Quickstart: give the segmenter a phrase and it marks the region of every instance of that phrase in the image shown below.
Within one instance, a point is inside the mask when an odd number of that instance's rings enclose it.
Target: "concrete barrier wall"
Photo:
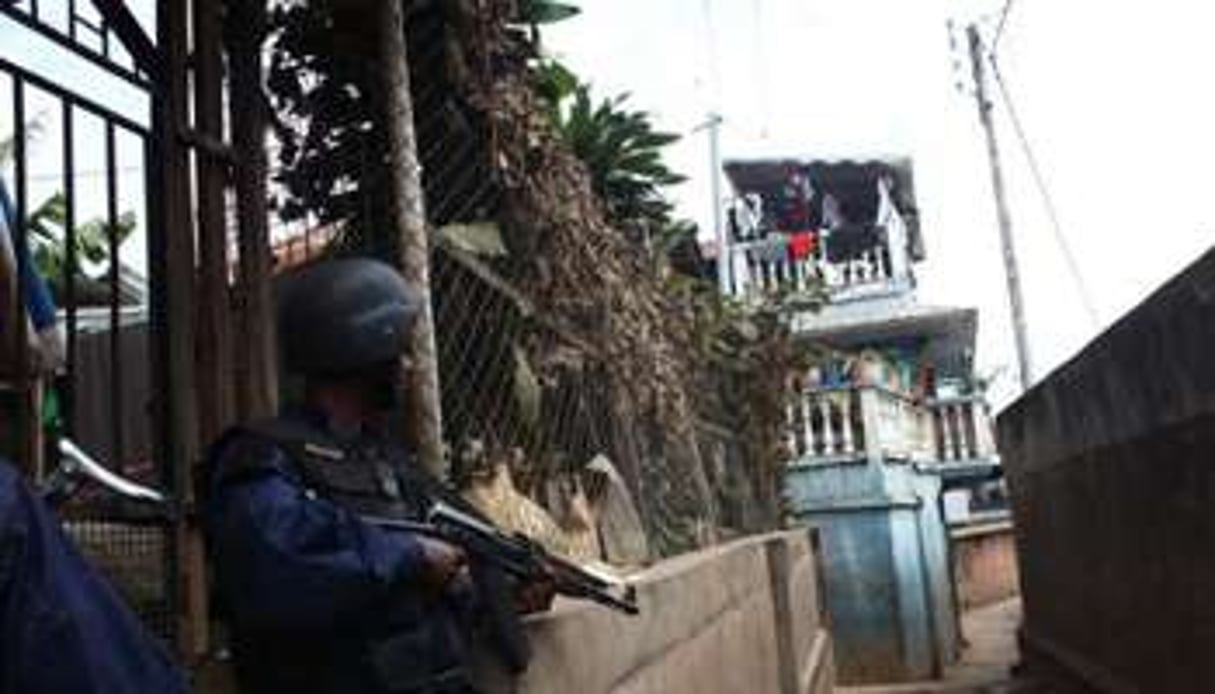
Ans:
[[[821,529],[824,582],[839,684],[852,685],[922,680],[937,676],[955,659],[958,639],[949,572],[947,534],[936,500],[939,495],[940,477],[903,463],[858,461],[839,464],[798,466],[786,472],[786,489],[798,519]]]
[[[1030,658],[1063,667],[1104,691],[1215,692],[1215,455],[1215,250],[1174,279],[999,416],[1000,448],[1013,500],[1025,611],[1024,644]]]
[[[1008,520],[974,524],[955,528],[951,532],[953,551],[954,570],[960,607],[965,610],[984,606],[1016,596],[1019,592],[1017,561],[1013,524]]]
[[[834,684],[830,640],[822,622],[815,557],[810,531],[800,530],[749,538],[662,563],[647,571],[637,583],[641,615],[629,618],[588,604],[563,604],[528,623],[535,655],[527,673],[516,682],[495,681],[490,689],[531,694],[708,694],[747,693],[801,694],[831,692]]]

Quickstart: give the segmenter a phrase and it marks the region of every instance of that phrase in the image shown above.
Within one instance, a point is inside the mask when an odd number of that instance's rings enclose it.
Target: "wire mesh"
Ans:
[[[609,330],[630,330],[612,319],[613,306],[596,306],[602,259],[611,257],[623,273],[653,271],[637,267],[638,258],[615,256],[619,249],[595,235],[575,240],[576,249],[557,249],[527,238],[544,232],[521,228],[504,204],[495,132],[478,101],[462,92],[460,71],[495,69],[461,62],[452,46],[464,39],[451,25],[451,11],[440,3],[416,3],[408,14],[407,37],[416,138],[428,225],[432,232],[431,282],[444,436],[456,482],[466,482],[479,463],[509,462],[517,489],[549,504],[558,517],[561,503],[548,493],[556,485],[568,494],[588,462],[600,454],[612,461],[632,492],[653,550],[662,555],[690,549],[714,538],[723,523],[749,528],[748,487],[739,483],[747,450],[729,431],[737,420],[718,397],[708,409],[715,427],[696,427],[692,404],[673,412],[628,382],[653,377],[649,373],[625,373],[606,347],[585,337]],[[386,231],[383,200],[366,200],[337,241],[343,250],[395,260],[397,244]],[[570,306],[552,316],[536,308],[543,304],[524,290],[555,253],[576,252],[574,268],[549,284],[548,305]],[[363,197],[384,193],[385,168],[380,152],[342,152]],[[452,225],[484,225],[496,239],[475,249],[452,238]],[[671,370],[653,369],[653,373],[681,373],[697,366],[683,362]],[[675,354],[664,359],[687,362],[693,356]],[[487,452],[478,459],[464,454],[472,448]],[[684,401],[697,402],[700,393],[685,393]]]
[[[743,448],[735,442],[728,444],[716,476],[701,468],[711,445],[699,429],[685,436],[649,402],[639,400],[624,383],[642,374],[622,374],[600,345],[586,343],[535,310],[532,299],[517,288],[517,277],[538,259],[506,254],[477,255],[456,249],[437,232],[431,271],[445,438],[452,451],[452,470],[458,482],[474,472],[461,452],[478,445],[488,451],[487,459],[509,461],[517,488],[553,506],[548,510],[559,517],[561,503],[549,494],[555,485],[567,496],[588,462],[600,454],[615,463],[634,495],[652,551],[665,555],[696,547],[714,536],[723,519],[708,487],[739,488],[728,470],[739,470]],[[504,218],[494,163],[494,135],[477,108],[465,102],[451,77],[453,62],[448,43],[456,38],[443,12],[420,10],[411,15],[408,32],[415,119],[428,218],[434,230],[456,223],[497,222],[503,248],[518,254],[517,228]],[[579,252],[585,256],[584,271],[567,289],[569,302],[587,302],[600,278],[593,272],[595,260],[616,251],[589,237]],[[583,327],[601,328],[602,310],[583,311]],[[722,498],[734,506],[741,528],[744,503]],[[716,420],[732,421],[728,414],[717,413]],[[535,255],[554,251],[532,248]]]

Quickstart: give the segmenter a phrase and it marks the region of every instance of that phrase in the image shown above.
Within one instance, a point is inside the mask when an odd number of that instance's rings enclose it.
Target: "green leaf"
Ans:
[[[523,23],[540,25],[551,24],[569,19],[582,13],[580,8],[568,4],[546,0],[525,0],[520,7],[520,19]]]
[[[578,78],[565,64],[553,59],[547,59],[541,63],[539,70],[539,81],[541,96],[545,98],[554,104],[559,104],[575,93],[581,84]]]
[[[452,224],[441,227],[438,231],[439,236],[456,248],[477,256],[501,257],[507,255],[508,251],[503,241],[500,230],[497,224],[490,222],[480,222],[467,224]]]
[[[513,348],[514,368],[514,392],[516,403],[525,422],[532,426],[537,426],[540,420],[541,412],[541,387],[523,349],[516,344]]]

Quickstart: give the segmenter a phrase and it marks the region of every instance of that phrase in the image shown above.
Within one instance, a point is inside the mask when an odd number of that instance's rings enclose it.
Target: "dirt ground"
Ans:
[[[948,669],[943,679],[926,682],[844,688],[836,689],[841,694],[1063,694],[1015,675],[1012,670],[1019,660],[1016,632],[1021,618],[1021,603],[1019,597],[970,611],[963,615],[962,626],[966,646],[959,661]]]

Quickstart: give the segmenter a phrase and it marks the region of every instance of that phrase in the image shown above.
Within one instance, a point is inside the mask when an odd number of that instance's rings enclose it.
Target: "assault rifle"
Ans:
[[[435,501],[426,514],[424,522],[404,521],[364,515],[364,521],[380,527],[428,535],[461,547],[472,556],[492,564],[523,581],[553,580],[557,593],[573,598],[589,600],[629,615],[639,614],[634,589],[617,579],[581,566],[549,552],[534,540],[520,533],[508,534],[489,523],[441,501]]]

